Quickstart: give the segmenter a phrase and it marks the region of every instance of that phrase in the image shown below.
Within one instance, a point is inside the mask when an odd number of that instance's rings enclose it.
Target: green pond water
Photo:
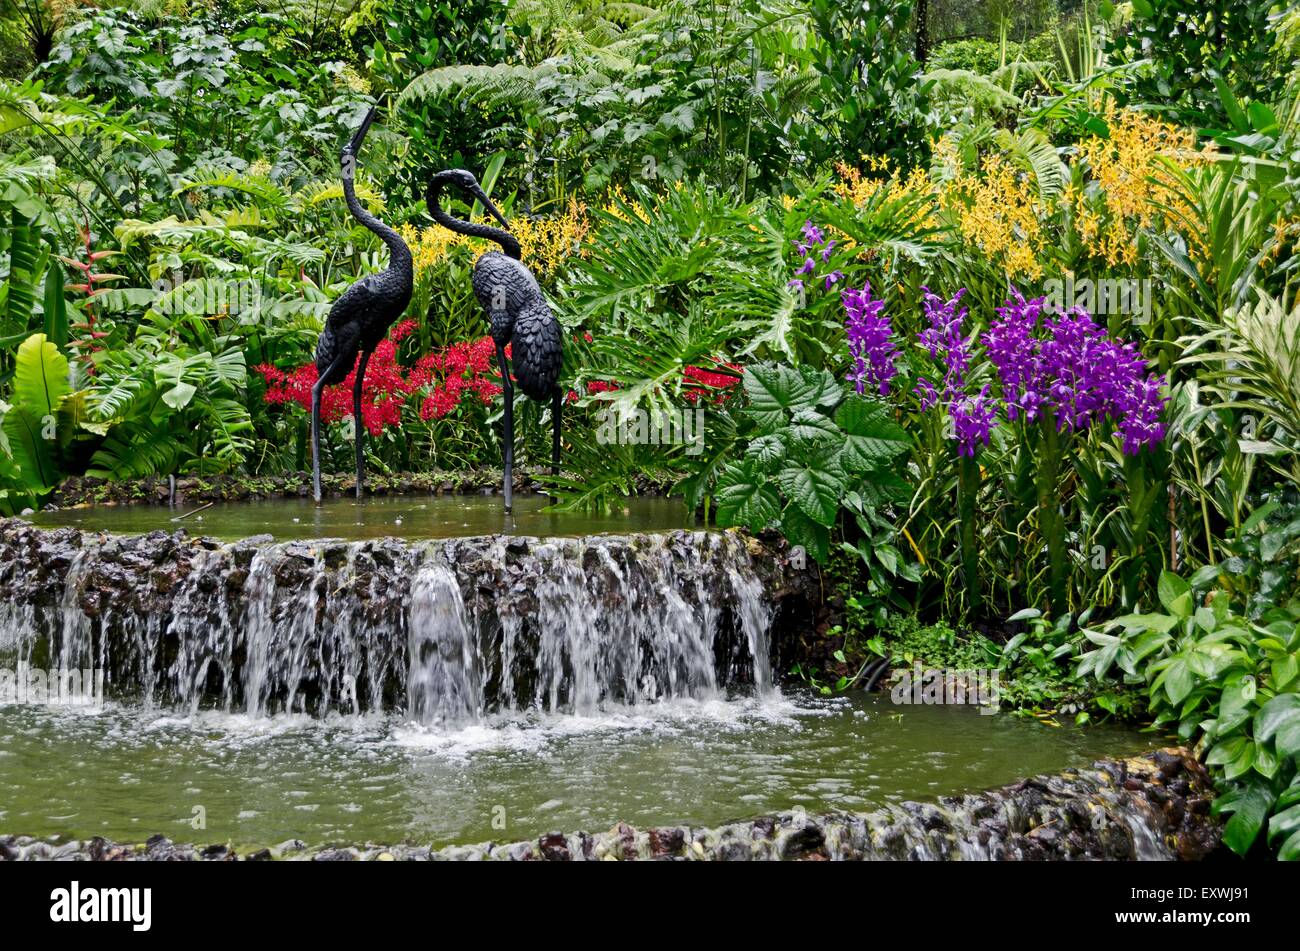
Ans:
[[[625,499],[606,514],[556,511],[545,496],[517,496],[511,516],[504,515],[500,496],[455,496],[414,496],[327,499],[320,507],[305,499],[217,503],[202,509],[197,504],[174,508],[148,505],[102,506],[37,513],[29,520],[44,527],[73,526],[89,532],[128,534],[184,528],[194,535],[206,535],[229,540],[269,533],[279,540],[310,539],[327,537],[357,540],[390,536],[417,540],[493,534],[540,536],[566,536],[659,531],[694,526],[680,499],[638,497]]]
[[[0,832],[79,840],[95,835],[130,843],[160,832],[176,841],[250,848],[298,838],[311,845],[412,842],[437,846],[528,839],[548,831],[605,830],[617,823],[713,825],[790,808],[864,810],[886,802],[981,790],[1029,776],[1152,748],[1159,740],[1110,726],[1061,727],[955,706],[897,706],[880,696],[822,698],[797,690],[764,702],[747,698],[608,709],[598,716],[505,714],[456,731],[429,731],[394,718],[314,720],[288,716],[259,719],[214,712],[187,715],[116,708],[97,711],[16,705],[0,708]],[[193,828],[194,816],[203,815],[207,828]]]

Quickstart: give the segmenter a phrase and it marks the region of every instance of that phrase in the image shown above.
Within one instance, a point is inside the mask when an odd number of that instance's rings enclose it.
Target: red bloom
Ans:
[[[495,345],[490,337],[464,342],[420,356],[412,367],[404,367],[397,361],[397,343],[411,335],[418,325],[412,319],[398,323],[372,353],[362,385],[361,422],[370,434],[377,436],[390,426],[398,425],[410,395],[425,393],[417,411],[422,420],[441,419],[456,409],[465,393],[470,393],[485,406],[503,391],[494,367]],[[287,371],[267,363],[253,368],[266,382],[265,402],[272,405],[298,404],[310,410],[311,390],[319,376],[313,363]],[[326,388],[322,395],[321,416],[328,423],[352,416],[355,369],[340,384]]]
[[[408,319],[398,323],[389,333],[389,337],[394,343],[399,342],[409,336],[417,329],[418,325],[416,321],[412,319]]]

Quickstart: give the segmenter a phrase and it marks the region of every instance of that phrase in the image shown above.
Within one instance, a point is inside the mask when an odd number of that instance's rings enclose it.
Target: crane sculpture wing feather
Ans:
[[[532,273],[521,261],[521,246],[508,229],[508,223],[470,172],[454,168],[432,176],[426,198],[431,217],[440,224],[460,234],[492,240],[503,250],[485,252],[475,264],[472,279],[474,292],[489,319],[490,332],[496,346],[504,397],[503,430],[503,488],[506,513],[511,512],[513,495],[513,385],[515,381],[527,397],[539,401],[550,400],[552,411],[552,471],[558,475],[562,400],[558,383],[563,364],[562,331]],[[477,199],[503,227],[499,228],[454,218],[441,206],[442,191],[449,186],[459,189],[467,199]],[[514,363],[513,381],[510,363]]]

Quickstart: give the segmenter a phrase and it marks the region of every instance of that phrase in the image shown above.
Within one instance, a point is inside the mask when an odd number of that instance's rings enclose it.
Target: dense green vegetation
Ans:
[[[649,478],[711,522],[779,531],[825,567],[838,612],[821,661],[797,671],[828,691],[856,686],[873,659],[1000,669],[1006,704],[1043,717],[1149,716],[1200,748],[1222,779],[1232,848],[1300,857],[1300,456],[1300,310],[1296,296],[1300,148],[1300,14],[1284,3],[1050,0],[1016,4],[893,0],[660,0],[644,5],[571,0],[301,3],[0,1],[0,511],[38,508],[65,475],[276,474],[308,465],[306,406],[314,341],[333,298],[386,261],[382,246],[347,214],[337,173],[338,148],[372,103],[383,108],[361,164],[358,194],[406,237],[417,263],[414,301],[371,362],[360,422],[344,389],[326,394],[326,469],[348,469],[351,425],[367,426],[369,465],[381,472],[492,467],[499,459],[500,383],[467,275],[483,245],[435,227],[423,212],[423,181],[447,166],[471,167],[505,211],[566,330],[566,473],[550,481],[562,505],[601,508]],[[608,412],[701,409],[703,446],[596,438]],[[546,458],[548,411],[521,402],[519,459]]]

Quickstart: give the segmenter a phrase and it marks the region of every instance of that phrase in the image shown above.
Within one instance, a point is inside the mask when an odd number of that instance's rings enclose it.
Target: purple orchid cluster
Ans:
[[[883,313],[884,301],[872,298],[870,283],[865,283],[862,289],[846,288],[841,295],[846,315],[845,327],[851,356],[854,362],[847,379],[853,382],[857,393],[862,395],[868,383],[881,395],[889,393],[890,382],[897,372],[896,363],[898,349],[893,339],[892,326]]]
[[[923,411],[941,403],[949,414],[958,443],[958,452],[964,456],[973,457],[979,446],[988,444],[992,428],[996,425],[995,410],[986,385],[974,396],[967,392],[967,373],[970,368],[972,339],[965,336],[962,329],[968,309],[959,304],[966,291],[961,288],[950,300],[945,300],[924,287],[923,305],[929,326],[918,334],[919,341],[944,368],[944,379],[938,388],[925,377],[920,377],[914,391],[920,399]]]
[[[1159,417],[1169,399],[1161,394],[1166,382],[1163,375],[1148,372],[1146,362],[1135,345],[1116,341],[1084,311],[1078,308],[1042,320],[1046,298],[1027,300],[1014,288],[1012,297],[998,311],[999,317],[982,337],[989,359],[999,374],[1008,419],[1034,422],[1041,414],[1054,413],[1057,430],[1083,431],[1106,418],[1114,422],[1125,454],[1136,455],[1143,447],[1154,448],[1167,432]],[[1037,335],[1041,325],[1047,335]]]
[[[828,290],[845,277],[841,271],[833,270],[826,274],[820,275],[816,273],[819,266],[818,257],[821,264],[827,264],[837,243],[834,239],[827,239],[822,230],[807,219],[802,228],[803,241],[792,240],[800,256],[804,257],[803,263],[795,272],[796,277],[789,281],[787,286],[801,290],[805,288],[805,276],[810,280],[822,279],[824,290]]]

